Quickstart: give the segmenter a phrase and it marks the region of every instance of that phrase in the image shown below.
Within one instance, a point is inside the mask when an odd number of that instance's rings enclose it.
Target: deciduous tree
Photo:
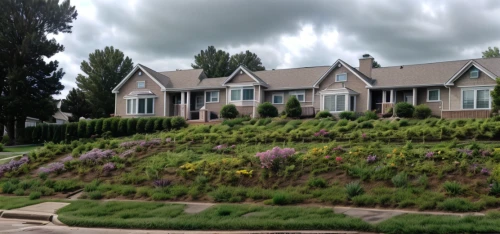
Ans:
[[[489,58],[500,57],[500,51],[498,47],[492,47],[494,48],[488,47],[488,50],[487,50],[481,53],[484,55],[481,57],[485,58]]]

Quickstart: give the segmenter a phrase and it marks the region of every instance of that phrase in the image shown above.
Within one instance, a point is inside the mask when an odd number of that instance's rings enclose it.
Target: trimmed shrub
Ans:
[[[365,112],[363,117],[364,117],[368,120],[375,120],[379,119],[379,118],[375,111],[367,111]]]
[[[155,118],[154,123],[154,131],[159,131],[163,130],[162,125],[163,119],[161,118]]]
[[[170,118],[165,118],[164,120],[163,118],[162,125],[163,130],[170,130],[172,126],[171,124],[171,120],[173,119]]]
[[[130,118],[128,119],[127,120],[127,133],[128,135],[132,135],[136,133],[137,125],[137,119],[135,118]]]
[[[146,133],[150,133],[154,132],[155,128],[154,130],[155,122],[156,118],[147,118],[146,120],[145,129],[144,129]]]
[[[85,120],[80,120],[78,123],[78,128],[77,133],[78,131],[78,137],[81,138],[85,138],[86,136],[86,129],[87,121]]]
[[[180,129],[187,126],[186,120],[182,117],[173,117],[171,120],[171,128],[174,129]]]
[[[118,118],[114,117],[116,118],[111,118],[112,120],[111,124],[111,128],[110,130],[113,134],[115,136],[119,136],[119,124],[122,119]]]
[[[94,133],[100,135],[101,135],[103,131],[102,132],[103,125],[103,121],[105,120],[101,119],[97,119],[96,121],[95,119],[95,126]]]
[[[136,131],[138,133],[144,133],[145,131],[146,120],[147,121],[145,118],[140,118],[137,120]]]
[[[32,139],[33,143],[37,143],[41,142],[42,127],[41,125],[37,125],[34,130],[32,134]]]
[[[287,116],[288,117],[295,118],[299,118],[302,114],[302,110],[301,105],[299,101],[296,97],[297,96],[290,96],[290,97],[285,106],[285,112]]]
[[[66,129],[66,135],[65,139],[67,143],[72,142],[70,141],[77,140],[78,138],[78,123],[73,123],[75,122],[67,124]]]
[[[327,183],[325,179],[321,178],[310,178],[308,182],[308,186],[310,187],[317,188],[325,188],[327,185]]]
[[[278,115],[278,111],[276,107],[269,102],[264,102],[258,106],[258,110],[257,110],[260,116],[260,117],[264,118],[273,117],[277,117]]]
[[[37,191],[33,191],[35,192],[31,192],[29,196],[30,201],[31,200],[35,200],[40,198],[41,196],[41,192]]]
[[[128,120],[124,118],[120,119],[119,119],[117,128],[118,128],[117,130],[118,136],[122,136],[127,134],[128,132]]]
[[[0,152],[3,152],[4,148],[4,146],[1,142],[0,144]]]
[[[102,127],[102,133],[110,131],[112,131],[111,127],[112,125],[112,121],[113,123],[114,118],[107,118],[103,120]]]
[[[220,112],[221,117],[224,118],[230,118],[228,119],[236,118],[239,114],[239,113],[235,105],[233,104],[228,104],[223,106]]]
[[[339,118],[341,119],[352,120],[356,120],[356,114],[354,112],[350,111],[344,111],[339,114]]]
[[[398,117],[407,118],[411,118],[413,115],[415,109],[414,106],[408,103],[404,102],[400,102],[396,104],[395,109],[396,114]]]
[[[317,113],[315,117],[317,119],[319,119],[332,117],[334,116],[328,111],[321,111]]]
[[[424,119],[430,117],[432,112],[431,110],[428,106],[424,104],[420,104],[415,107],[414,113],[414,117],[420,119]]]
[[[89,137],[93,135],[94,133],[96,122],[96,120],[91,120],[87,122],[86,135],[86,137]]]
[[[443,187],[447,194],[451,195],[452,196],[460,195],[463,191],[465,189],[463,189],[461,184],[455,181],[449,182],[451,181],[446,181],[443,185]]]

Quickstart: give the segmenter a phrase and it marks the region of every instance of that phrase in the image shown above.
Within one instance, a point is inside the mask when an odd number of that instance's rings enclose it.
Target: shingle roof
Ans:
[[[423,64],[406,65],[389,67],[375,68],[372,71],[372,77],[375,81],[374,86],[384,87],[399,86],[425,85],[436,84],[444,84],[464,66],[472,59],[468,59],[469,60],[464,60],[440,62]],[[498,76],[500,73],[500,58],[492,58],[484,59],[473,59],[475,61],[488,70]]]
[[[188,70],[182,70],[170,71],[160,72],[158,73],[162,75],[169,78],[170,82],[170,84],[165,87],[170,88],[195,88],[200,83],[200,79],[199,79],[203,71],[202,69],[190,69]]]
[[[282,89],[298,87],[310,87],[328,70],[330,66],[319,66],[317,67],[306,67],[300,68],[280,69],[272,70],[258,71],[252,72],[270,86],[269,89]]]
[[[166,76],[157,72],[152,69],[141,64],[137,64],[141,67],[148,73],[161,83],[164,87],[168,87],[170,85],[170,81],[172,81]]]

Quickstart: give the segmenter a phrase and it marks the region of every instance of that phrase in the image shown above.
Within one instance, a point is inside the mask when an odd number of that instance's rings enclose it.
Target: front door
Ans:
[[[195,99],[195,110],[199,110],[203,107],[204,103],[203,96],[196,96]]]

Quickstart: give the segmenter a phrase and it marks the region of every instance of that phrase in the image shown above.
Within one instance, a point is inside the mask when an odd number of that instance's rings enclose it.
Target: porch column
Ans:
[[[413,99],[412,102],[414,106],[417,105],[417,88],[413,88],[413,97],[412,95]]]
[[[367,89],[367,110],[370,111],[371,109],[371,99],[372,101],[371,94],[371,90],[369,89]]]
[[[345,111],[350,111],[350,96],[351,95],[347,94],[345,96]],[[355,111],[354,109],[353,111]]]
[[[392,88],[390,91],[390,103],[394,103],[395,99],[394,101],[394,91]]]
[[[383,90],[382,93],[382,104],[381,111],[384,115],[385,111],[385,105],[384,105],[386,102],[386,90]]]
[[[191,119],[191,110],[190,106],[191,102],[190,98],[191,96],[191,92],[189,91],[187,91],[187,96],[186,111],[187,109],[186,114],[186,119]]]
[[[181,92],[181,98],[180,111],[179,115],[180,113],[180,116],[186,118],[185,111],[186,110],[185,105],[185,92]]]

